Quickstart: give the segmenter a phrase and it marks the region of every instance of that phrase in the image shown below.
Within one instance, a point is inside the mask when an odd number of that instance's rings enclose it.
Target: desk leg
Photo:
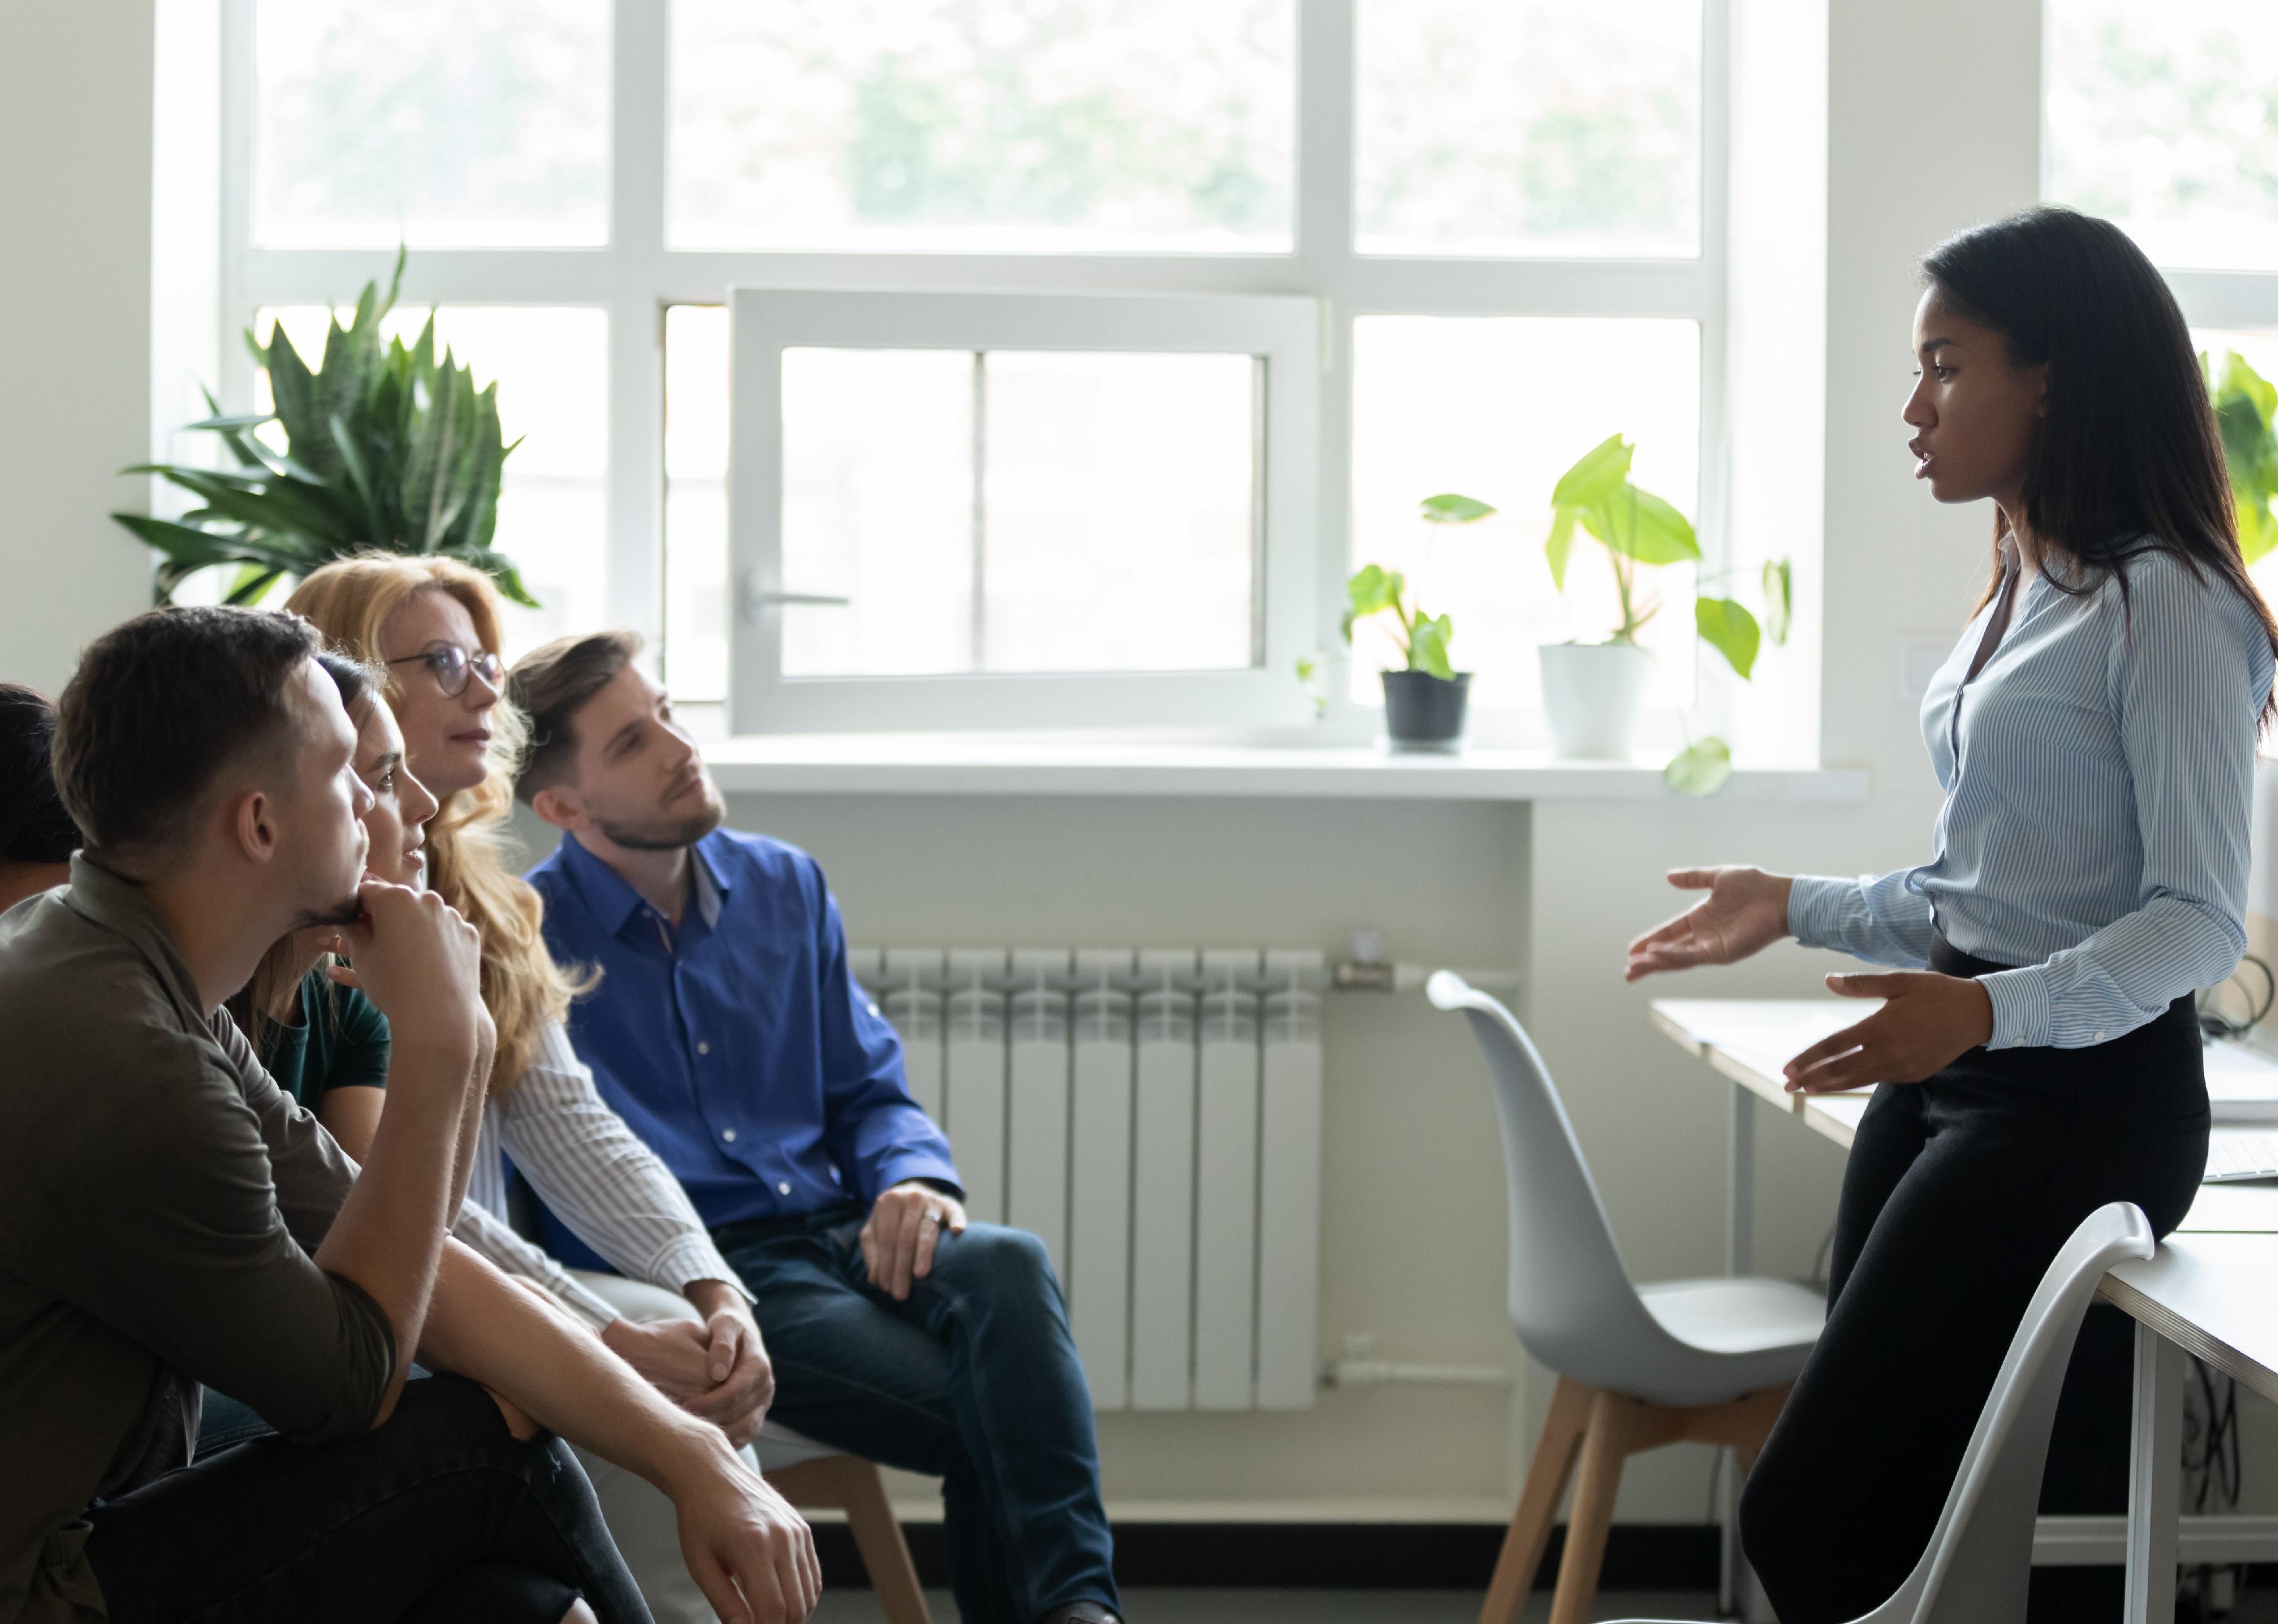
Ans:
[[[1737,1084],[1731,1086],[1728,1135],[1726,1263],[1728,1276],[1737,1277],[1750,1273],[1753,1264],[1754,1109],[1751,1091]],[[1741,1575],[1744,1564],[1736,1521],[1740,1475],[1737,1460],[1726,1452],[1724,1462],[1724,1491],[1719,1498],[1720,1547],[1719,1613],[1727,1619],[1741,1613]]]
[[[1728,1277],[1741,1277],[1753,1272],[1754,1097],[1749,1090],[1735,1083],[1731,1088],[1731,1114],[1728,1125],[1728,1215],[1726,1257]]]
[[[2136,1325],[2129,1512],[2127,1529],[2125,1624],[2175,1624],[2177,1575],[2184,1353],[2140,1320]]]

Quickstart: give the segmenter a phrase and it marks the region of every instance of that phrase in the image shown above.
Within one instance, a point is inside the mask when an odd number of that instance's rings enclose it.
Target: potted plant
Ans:
[[[1620,619],[1605,642],[1545,644],[1540,650],[1545,710],[1556,756],[1571,759],[1628,759],[1651,671],[1651,656],[1636,640],[1660,606],[1644,590],[1640,570],[1701,559],[1694,527],[1671,503],[1636,485],[1629,477],[1635,446],[1616,433],[1586,453],[1559,478],[1552,495],[1553,522],[1544,547],[1554,583],[1561,591],[1578,529],[1605,547],[1616,585]],[[1752,612],[1732,598],[1701,593],[1693,604],[1696,631],[1746,680],[1762,642],[1762,629]],[[1729,773],[1729,751],[1716,739],[1691,743],[1670,767],[1670,783],[1683,793],[1707,793]],[[1785,561],[1777,560],[1764,566],[1764,586],[1777,642],[1785,638],[1791,577]]]
[[[387,293],[366,284],[348,328],[333,318],[318,371],[310,371],[279,324],[266,347],[245,334],[256,361],[268,373],[276,410],[267,416],[223,416],[208,393],[213,416],[188,426],[218,434],[236,464],[227,471],[177,464],[137,465],[122,472],[156,475],[198,497],[201,504],[175,521],[122,513],[112,517],[162,555],[154,579],[154,601],[163,605],[187,576],[211,566],[239,566],[226,601],[255,604],[283,576],[303,576],[333,559],[371,549],[452,556],[487,573],[516,603],[534,604],[511,561],[492,549],[503,460],[515,447],[501,441],[494,385],[478,392],[470,370],[435,353],[432,314],[414,345],[381,342],[378,325],[394,303],[406,259],[400,250]],[[256,432],[272,421],[284,431],[281,450]]]
[[[1349,647],[1357,621],[1388,614],[1395,629],[1389,634],[1404,656],[1403,667],[1381,672],[1387,739],[1394,750],[1451,753],[1460,751],[1472,673],[1453,670],[1448,648],[1454,634],[1450,615],[1431,616],[1410,596],[1404,575],[1369,563],[1348,580],[1348,606],[1341,623],[1342,635]],[[1434,526],[1471,524],[1496,512],[1494,507],[1469,497],[1448,493],[1429,498],[1420,504],[1420,517]]]
[[[1555,756],[1571,759],[1627,759],[1651,673],[1651,657],[1636,640],[1659,606],[1640,591],[1640,567],[1656,567],[1701,557],[1693,526],[1672,505],[1629,481],[1634,447],[1617,433],[1589,451],[1559,478],[1552,496],[1553,521],[1545,552],[1554,583],[1562,593],[1577,528],[1605,546],[1617,588],[1620,618],[1606,642],[1544,644],[1539,651],[1545,710]]]

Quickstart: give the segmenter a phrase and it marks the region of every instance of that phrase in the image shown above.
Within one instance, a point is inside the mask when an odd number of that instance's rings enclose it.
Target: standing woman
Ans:
[[[2165,1236],[2188,1211],[2205,1165],[2208,1115],[2192,994],[2228,976],[2242,954],[2252,773],[2259,733],[2270,716],[2277,629],[2244,572],[2220,441],[2185,322],[2159,272],[2116,226],[2044,207],[1954,237],[1930,253],[1913,334],[1920,379],[1904,410],[1917,469],[1938,501],[1995,503],[1994,568],[1988,593],[1924,698],[1923,732],[1945,797],[1927,864],[1876,878],[1788,877],[1740,865],[1672,872],[1671,883],[1708,897],[1631,945],[1627,977],[1743,958],[1786,934],[1903,971],[1828,977],[1838,994],[1886,1001],[1879,1010],[1790,1061],[1787,1086],[1802,1093],[1876,1086],[1846,1173],[1837,1224],[1826,1328],[1746,1486],[1740,1513],[1745,1548],[1785,1624],[1835,1624],[1884,1603],[1921,1556],[1999,1364],[2039,1278],[2074,1226],[2102,1203],[2134,1201]]]

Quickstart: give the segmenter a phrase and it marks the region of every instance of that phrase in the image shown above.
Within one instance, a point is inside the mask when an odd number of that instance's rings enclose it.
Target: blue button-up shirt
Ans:
[[[718,830],[692,847],[694,896],[676,931],[615,872],[569,836],[526,877],[545,900],[544,934],[558,963],[600,969],[599,986],[574,1003],[567,1020],[573,1042],[607,1101],[678,1177],[707,1224],[806,1214],[858,1199],[866,1205],[887,1186],[914,1177],[958,1183],[947,1140],[907,1093],[898,1037],[849,972],[839,911],[813,858],[783,842]],[[548,1223],[550,1242],[572,1239]]]
[[[1923,966],[1937,928],[1961,951],[2019,967],[1983,977],[1994,1015],[1991,1047],[2093,1047],[2152,1020],[2181,995],[2219,983],[2235,971],[2244,948],[2253,772],[2260,710],[2273,689],[2274,653],[2256,609],[2210,572],[2202,579],[2167,552],[2143,552],[2126,565],[2126,596],[2115,576],[2086,593],[2066,591],[2044,574],[2025,582],[2000,643],[1974,680],[1967,675],[1995,605],[1980,610],[1930,686],[1921,715],[1926,744],[1945,798],[1935,824],[1930,863],[1877,877],[1796,879],[1787,923],[1799,940],[1888,964]]]

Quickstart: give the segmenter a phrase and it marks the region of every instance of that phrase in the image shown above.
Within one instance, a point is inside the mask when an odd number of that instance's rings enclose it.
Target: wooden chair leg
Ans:
[[[768,1473],[768,1481],[795,1508],[826,1507],[842,1510],[887,1624],[931,1624],[929,1611],[910,1553],[875,1464],[855,1456],[841,1454],[821,1457]]]
[[[1561,1376],[1525,1476],[1517,1506],[1500,1552],[1480,1618],[1480,1624],[1514,1624],[1540,1566],[1556,1514],[1587,1428],[1594,1390],[1571,1379]]]
[[[1587,1624],[1594,1598],[1624,1460],[1633,1447],[1630,1434],[1634,1413],[1645,1407],[1635,1400],[1600,1390],[1593,1399],[1548,1624]]]

